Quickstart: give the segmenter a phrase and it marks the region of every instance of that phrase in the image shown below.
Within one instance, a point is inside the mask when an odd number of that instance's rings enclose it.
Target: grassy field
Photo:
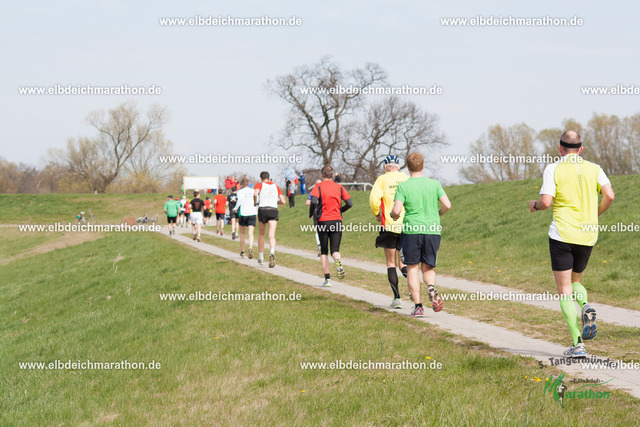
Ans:
[[[566,323],[560,313],[521,303],[505,301],[494,301],[479,303],[470,299],[464,300],[445,300],[445,311],[451,313],[516,331],[531,337],[541,339],[565,346],[570,345]],[[623,360],[628,362],[638,360],[638,342],[640,342],[640,328],[622,327],[602,321],[598,323],[599,333],[598,338],[587,343],[587,347],[590,354]],[[341,282],[371,291],[389,295],[389,302],[391,302],[392,295],[387,276],[351,267],[346,265],[346,277]],[[277,253],[277,264],[318,276],[319,284],[323,279],[320,262],[285,253]],[[204,234],[201,240],[238,254],[239,243]],[[404,304],[410,304],[406,279],[399,277],[399,286]],[[453,294],[464,294],[464,292],[439,288],[440,293],[446,296]],[[423,298],[428,301],[423,288]],[[558,331],[567,331],[565,335]],[[189,233],[184,236],[192,237]]]
[[[438,271],[444,274],[508,286],[530,292],[555,291],[555,285],[550,268],[547,231],[552,217],[551,210],[530,214],[527,208],[528,200],[537,198],[541,179],[524,181],[447,187],[446,191],[453,204],[452,210],[442,218],[442,242],[438,260]],[[167,195],[90,195],[0,195],[0,202],[6,208],[0,212],[0,223],[34,223],[70,222],[80,210],[92,209],[102,222],[120,223],[124,216],[139,216],[146,212],[152,216],[161,211]],[[584,277],[584,283],[592,301],[640,310],[640,271],[637,267],[639,232],[601,232]],[[601,219],[601,224],[640,224],[640,176],[615,176],[610,178],[617,198]],[[280,207],[280,220],[277,236],[279,243],[315,251],[315,243],[312,232],[301,232],[301,226],[312,224],[308,218],[308,208],[304,204],[305,196],[298,195],[295,208]],[[373,247],[376,231],[345,231],[342,241],[341,251],[345,256],[380,262],[384,259],[382,251]],[[377,224],[369,209],[368,192],[353,191],[354,207],[345,214],[345,226],[349,225],[370,228],[370,224]],[[161,214],[161,224],[166,222]]]
[[[442,241],[438,259],[438,271],[444,274],[508,286],[530,292],[554,292],[556,288],[550,267],[547,231],[552,218],[552,211],[528,213],[528,200],[537,198],[541,179],[515,182],[454,186],[445,188],[453,207],[442,219]],[[601,232],[584,277],[590,300],[640,310],[640,300],[636,297],[640,291],[640,271],[637,267],[640,237],[639,232]],[[611,178],[616,197],[612,206],[601,218],[600,224],[640,224],[640,176],[616,176]],[[281,207],[277,237],[279,242],[285,245],[315,250],[315,242],[312,232],[302,233],[300,227],[310,223],[303,196],[298,196],[295,208]],[[374,247],[375,232],[356,231],[343,233],[341,252],[344,256],[380,262],[384,261],[382,250]],[[369,210],[368,192],[354,192],[352,196],[355,206],[344,215],[344,226],[377,223]]]
[[[381,311],[364,304],[296,284],[179,245],[160,235],[150,233],[122,234],[111,233],[98,240],[16,260],[0,267],[0,373],[0,425],[142,425],[204,424],[211,425],[265,424],[274,425],[398,425],[415,424],[476,425],[480,419],[484,425],[544,425],[587,424],[636,425],[640,401],[615,390],[610,399],[570,400],[564,410],[543,392],[543,383],[531,379],[557,373],[549,367],[540,371],[533,360],[498,354],[480,345],[431,328],[426,324]],[[255,302],[213,302],[161,301],[160,293],[198,291],[242,293],[301,293],[301,301]],[[302,369],[301,363],[335,360],[385,362],[441,362],[440,370],[338,370]],[[20,369],[20,363],[57,361],[157,362],[161,368],[152,370],[56,370]]]
[[[26,194],[12,195],[0,194],[0,204],[5,208],[0,211],[0,224],[32,224],[73,223],[76,215],[83,211],[88,212],[90,209],[102,224],[120,224],[124,217],[132,216],[138,218],[146,213],[153,218],[158,212],[159,218],[163,218],[163,208],[167,195],[151,194],[42,194],[34,195]]]

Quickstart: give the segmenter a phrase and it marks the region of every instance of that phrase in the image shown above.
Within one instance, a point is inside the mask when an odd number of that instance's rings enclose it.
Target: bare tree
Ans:
[[[68,141],[66,150],[52,152],[54,159],[65,167],[69,173],[79,176],[83,179],[90,191],[105,192],[107,188],[125,170],[128,163],[132,163],[130,167],[144,167],[146,156],[138,157],[138,165],[132,162],[138,153],[148,148],[152,151],[163,146],[162,126],[168,121],[166,109],[158,106],[153,106],[149,109],[146,119],[142,118],[135,104],[128,101],[105,113],[101,111],[90,112],[87,121],[99,132],[95,138],[80,137]]]
[[[532,162],[520,161],[511,161],[510,155],[514,157],[521,156],[532,158],[537,155],[534,143],[535,131],[524,123],[507,128],[497,125],[490,127],[487,133],[471,146],[471,153],[479,159],[490,156],[491,161],[479,162],[467,167],[462,168],[461,173],[468,180],[474,183],[498,181],[507,181],[531,178],[538,176],[538,165]],[[505,157],[506,161],[502,161],[502,157]],[[495,157],[498,161],[493,161]]]
[[[267,82],[267,89],[291,106],[282,137],[275,143],[286,150],[299,149],[309,154],[313,162],[320,165],[332,163],[341,146],[347,142],[346,136],[350,134],[350,129],[354,124],[355,115],[363,105],[363,97],[362,90],[372,86],[386,83],[386,73],[376,64],[369,63],[364,67],[343,72],[330,57],[323,57],[318,64],[296,68],[293,73],[277,77]],[[339,87],[345,88],[345,93],[340,93]]]
[[[379,174],[382,161],[385,156],[392,154],[405,157],[412,151],[428,149],[446,144],[446,138],[438,129],[438,117],[423,111],[414,102],[404,101],[397,97],[389,97],[380,102],[371,105],[367,112],[364,120],[355,128],[354,136],[341,148],[341,159],[347,170],[352,171],[346,179],[353,180],[363,180],[373,182]]]
[[[586,159],[592,158],[596,162],[605,170],[607,174],[616,175],[623,175],[632,173],[632,155],[624,127],[621,119],[615,115],[599,114],[594,114],[588,123],[588,135],[590,152],[585,154]]]
[[[632,173],[636,174],[640,173],[640,112],[624,119],[625,132],[627,136],[629,152],[632,155],[630,156]]]

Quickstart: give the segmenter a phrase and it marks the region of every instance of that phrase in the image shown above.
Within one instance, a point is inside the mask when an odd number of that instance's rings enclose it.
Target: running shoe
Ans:
[[[579,342],[577,345],[571,345],[568,349],[563,352],[564,356],[574,358],[585,358],[587,355],[584,343]]]
[[[248,250],[248,257],[249,259],[253,259],[254,256],[253,249],[251,246]]]
[[[438,312],[442,310],[443,306],[443,302],[434,286],[428,286],[427,291],[429,298],[432,303],[432,307],[435,312]]]
[[[264,262],[262,258],[261,260],[260,257],[258,260],[258,264],[262,266]]]
[[[271,254],[269,258],[269,268],[274,268],[276,264],[275,261],[275,255],[273,254]]]
[[[236,238],[236,233],[234,232],[232,232],[232,240],[235,240]]]
[[[343,268],[340,260],[336,260],[335,259],[334,264],[336,268],[337,274],[338,279],[344,279],[345,277],[345,272]]]
[[[196,240],[196,236],[194,233],[193,238],[194,242]]]
[[[581,314],[582,322],[582,333],[581,335],[583,340],[588,340],[592,339],[596,336],[597,332],[596,319],[596,310],[588,304],[584,304],[582,308],[582,316]]]
[[[410,314],[413,317],[424,317],[424,309],[422,306],[418,307],[419,306],[414,306],[414,307]]]
[[[320,257],[321,255],[321,248],[319,244],[317,247],[317,256]]]
[[[332,287],[332,283],[331,283],[330,279],[325,279],[324,284],[323,282],[322,287]]]
[[[243,251],[240,252],[240,257],[244,259],[245,257],[245,252]]]
[[[390,306],[390,308],[400,309],[402,308],[401,299],[395,297]]]
[[[201,242],[201,238],[200,235],[197,235],[197,241],[200,242]]]

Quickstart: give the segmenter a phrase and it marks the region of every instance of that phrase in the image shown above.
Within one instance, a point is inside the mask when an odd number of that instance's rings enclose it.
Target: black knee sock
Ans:
[[[400,299],[400,296],[398,288],[398,279],[397,272],[395,267],[392,267],[387,269],[388,279],[391,287],[394,294],[394,298],[396,299]]]
[[[401,272],[404,278],[407,278],[407,267],[405,266],[401,268]]]

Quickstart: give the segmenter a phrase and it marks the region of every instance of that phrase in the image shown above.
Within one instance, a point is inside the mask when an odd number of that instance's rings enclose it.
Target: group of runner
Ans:
[[[582,142],[578,132],[568,131],[562,134],[559,147],[563,159],[545,168],[539,200],[529,202],[529,211],[545,210],[553,205],[553,220],[548,232],[551,263],[559,294],[562,313],[568,323],[573,343],[564,354],[569,357],[586,357],[584,341],[594,338],[597,332],[595,309],[588,304],[586,288],[580,283],[597,236],[597,226],[586,231],[584,226],[598,224],[598,216],[608,209],[614,198],[610,182],[600,166],[582,159]],[[424,158],[419,152],[411,152],[404,161],[410,175],[400,172],[400,159],[392,154],[383,160],[385,173],[376,179],[369,198],[371,212],[382,225],[374,247],[383,248],[386,260],[387,276],[393,295],[392,308],[402,308],[402,301],[399,287],[398,270],[406,278],[410,297],[414,305],[410,315],[424,317],[420,281],[421,274],[433,311],[440,312],[444,305],[435,286],[437,257],[441,240],[440,217],[451,209],[451,204],[440,182],[423,176]],[[232,224],[232,238],[240,238],[240,256],[253,259],[253,233],[257,222],[259,228],[258,245],[258,264],[264,264],[265,232],[269,240],[269,267],[275,267],[276,230],[279,217],[278,204],[285,204],[285,197],[266,171],[260,174],[261,182],[251,189],[245,177],[240,182],[241,189],[230,193],[228,199],[223,195],[214,196],[217,220],[222,220],[225,207],[229,208],[230,216],[239,225],[239,237]],[[342,215],[354,205],[345,187],[335,181],[336,173],[329,164],[321,169],[321,179],[316,181],[308,197],[309,218],[313,219],[317,246],[324,276],[323,287],[332,287],[329,257],[330,253],[338,279],[344,279],[346,274],[341,261]],[[175,216],[184,210],[186,216],[190,210],[194,240],[200,241],[201,210],[210,205],[196,193],[189,203],[175,202],[171,196],[165,205],[171,234],[175,234]],[[578,327],[578,314],[571,294],[581,307],[582,328]],[[245,238],[248,234],[249,245],[245,252]],[[221,236],[223,224],[219,224]]]

